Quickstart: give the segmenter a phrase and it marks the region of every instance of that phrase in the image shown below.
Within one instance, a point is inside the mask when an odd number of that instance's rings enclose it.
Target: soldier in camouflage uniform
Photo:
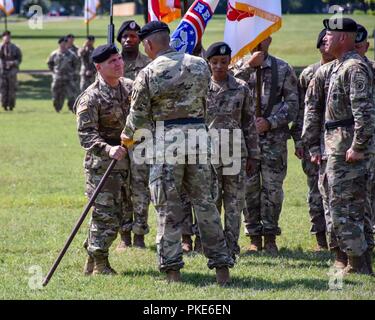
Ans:
[[[81,61],[81,65],[80,78],[81,76],[80,85],[80,89],[82,93],[90,85],[95,81],[96,69],[92,59],[91,55],[94,50],[95,36],[88,36],[83,48],[78,50],[78,55]]]
[[[79,58],[79,48],[74,45],[75,37],[73,34],[69,34],[66,36],[67,44],[67,49],[77,57],[78,61],[78,62],[73,78],[73,80],[75,84],[75,95],[78,96],[80,87],[80,78],[81,62]]]
[[[259,159],[258,135],[256,131],[255,120],[255,110],[251,94],[246,82],[235,78],[227,72],[231,59],[231,49],[225,42],[219,42],[211,45],[207,50],[206,57],[212,73],[211,80],[207,97],[207,114],[206,119],[209,129],[216,129],[221,137],[216,150],[228,147],[229,154],[233,156],[232,163],[228,163],[228,159],[223,159],[222,154],[219,155],[219,162],[216,166],[216,170],[218,178],[218,194],[216,205],[219,213],[224,206],[224,232],[227,243],[233,258],[240,253],[240,248],[238,242],[240,231],[241,217],[241,213],[244,208],[245,194],[245,182],[246,170],[250,175],[252,169],[255,169],[256,163]],[[241,150],[239,154],[235,154],[233,145],[234,131],[236,129],[241,131]],[[232,167],[234,161],[237,161],[239,168],[238,173],[232,172],[226,174],[225,167]],[[230,136],[229,141],[225,141],[220,130],[229,130]],[[230,146],[225,146],[226,142]]]
[[[337,28],[337,24],[331,20],[325,19],[324,24],[328,32],[324,38],[326,51],[339,60],[328,65],[330,71],[329,86],[326,98],[325,113],[325,133],[324,137],[327,162],[325,171],[329,192],[329,206],[333,229],[339,247],[349,258],[348,264],[344,269],[344,273],[353,272],[367,274],[372,274],[371,255],[364,228],[367,196],[366,183],[368,155],[368,148],[374,132],[374,123],[375,107],[373,99],[373,77],[371,69],[354,50],[357,25],[352,19],[345,18],[341,19],[341,28]],[[322,115],[322,103],[311,105],[307,104],[304,122],[304,131],[303,138],[311,147],[320,145],[319,133],[309,137],[311,129],[318,133],[321,129]],[[310,160],[318,162],[320,155],[316,154]],[[315,78],[310,85],[314,92]]]
[[[189,129],[207,132],[204,119],[205,113],[205,98],[207,94],[209,79],[209,72],[207,64],[203,59],[175,51],[169,47],[169,28],[164,22],[154,21],[144,25],[139,34],[148,56],[154,60],[139,73],[134,83],[131,108],[122,136],[123,140],[132,142],[137,129],[146,129],[156,134],[155,128],[159,121],[163,121],[164,127],[163,133],[167,134],[177,130],[186,140]],[[230,255],[222,229],[220,218],[211,192],[207,192],[207,183],[212,181],[212,167],[209,162],[205,164],[187,164],[187,157],[197,160],[198,156],[204,156],[207,151],[200,153],[199,143],[184,151],[182,161],[177,164],[172,164],[168,161],[157,162],[151,165],[150,172],[150,185],[151,199],[157,212],[157,246],[159,269],[167,274],[168,281],[180,281],[180,270],[183,266],[181,242],[181,223],[184,218],[180,194],[183,185],[193,205],[197,218],[204,253],[209,260],[208,268],[216,268],[217,283],[224,285],[229,281],[229,267],[233,266],[234,262]],[[160,137],[165,147],[160,149],[156,148],[158,160],[161,151],[163,159],[170,142]],[[154,136],[155,140],[160,141],[158,137]],[[181,146],[185,150],[185,143]]]
[[[22,61],[22,52],[15,44],[11,43],[11,34],[9,31],[5,31],[2,36],[3,36],[3,41],[0,45],[0,85],[1,99],[2,107],[6,110],[12,111],[15,106],[16,99],[17,81],[17,75],[20,65]]]
[[[128,203],[127,199],[130,197],[129,184],[129,162],[125,148],[121,147],[120,135],[125,123],[130,107],[130,99],[132,87],[132,81],[122,78],[123,72],[123,60],[114,45],[104,45],[95,49],[93,57],[98,73],[96,81],[77,98],[74,109],[77,116],[78,132],[81,145],[86,151],[84,165],[86,176],[86,194],[90,199],[112,159],[118,160],[114,168],[94,203],[92,216],[90,222],[88,239],[86,244],[88,256],[84,270],[85,274],[115,274],[108,261],[108,252],[109,248],[117,236],[123,216],[126,212]]]
[[[320,251],[328,248],[326,236],[326,230],[325,211],[329,210],[328,205],[324,206],[323,204],[322,195],[319,189],[319,165],[311,162],[309,151],[303,144],[301,138],[305,105],[304,101],[307,89],[317,70],[323,65],[335,59],[335,58],[325,52],[325,46],[323,39],[326,33],[325,28],[319,34],[316,47],[320,50],[321,56],[321,60],[318,62],[309,66],[303,70],[299,78],[300,110],[297,120],[293,124],[291,128],[291,133],[295,143],[295,153],[298,158],[302,160],[302,168],[307,177],[308,191],[308,198],[309,212],[311,219],[312,226],[310,232],[316,236],[317,244],[316,251]]]
[[[290,137],[288,124],[295,120],[298,110],[298,97],[297,78],[291,66],[282,60],[268,54],[268,49],[271,42],[271,36],[260,43],[261,51],[254,52],[250,59],[246,57],[239,61],[234,67],[233,72],[234,76],[246,81],[254,97],[256,90],[256,67],[260,66],[262,83],[261,114],[257,114],[257,120],[256,124],[259,135],[259,143],[261,155],[255,174],[246,178],[246,208],[244,209],[245,233],[250,236],[251,241],[249,251],[257,251],[262,250],[262,236],[264,236],[264,250],[273,255],[277,254],[276,236],[282,234],[278,223],[284,197],[282,188],[287,170],[287,141]]]
[[[368,234],[372,228],[373,233],[375,233],[375,154],[375,146],[370,149],[374,151],[371,155],[368,165],[368,182],[369,204],[371,212],[371,215],[366,217],[369,221],[370,226],[367,224],[365,224],[365,229],[368,228],[367,232]],[[360,54],[372,70],[373,71],[374,81],[375,83],[375,61],[369,59],[366,55],[369,48],[368,33],[366,29],[361,25],[358,24],[356,43],[355,48],[358,54]],[[374,145],[374,138],[371,143]]]
[[[66,37],[61,37],[58,42],[60,48],[52,52],[47,61],[48,67],[52,72],[52,80],[51,89],[53,100],[53,104],[56,111],[60,112],[64,104],[65,97],[68,99],[68,108],[72,111],[76,96],[76,91],[75,82],[71,80],[74,76],[79,61],[77,57],[66,48]]]
[[[131,232],[133,232],[133,243],[135,247],[141,248],[145,248],[144,236],[149,232],[148,219],[148,210],[150,202],[150,192],[148,187],[149,173],[149,164],[136,164],[133,158],[132,152],[130,152],[131,180],[132,197],[131,198],[134,212],[124,218],[120,231],[121,240],[116,250],[122,252],[132,245]],[[146,56],[139,52],[139,47],[140,41],[137,32],[141,29],[135,21],[131,20],[123,23],[118,32],[117,41],[121,43],[122,47],[122,55],[124,62],[124,77],[134,80],[138,74],[151,60]]]

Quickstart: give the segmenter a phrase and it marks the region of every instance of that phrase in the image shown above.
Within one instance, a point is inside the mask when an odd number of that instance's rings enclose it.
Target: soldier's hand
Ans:
[[[109,153],[109,157],[118,160],[122,160],[125,156],[127,152],[127,151],[124,147],[120,146],[112,146]]]
[[[246,167],[246,172],[248,176],[249,176],[253,175],[256,169],[257,164],[257,160],[251,158],[247,158]]]
[[[262,117],[258,117],[257,119],[256,117],[256,129],[259,135],[270,130],[270,125],[269,121]]]
[[[304,148],[298,147],[300,148],[296,148],[295,150],[295,154],[298,159],[303,159],[304,157]]]
[[[355,151],[351,148],[346,152],[346,162],[351,163],[353,163],[364,159],[364,154],[363,152],[359,152]]]
[[[319,154],[315,155],[312,155],[310,159],[311,162],[317,165],[320,165],[321,163],[321,155]]]
[[[263,64],[265,57],[265,53],[261,51],[256,51],[258,52],[254,52],[248,62],[248,65],[253,68],[255,68],[260,66]]]

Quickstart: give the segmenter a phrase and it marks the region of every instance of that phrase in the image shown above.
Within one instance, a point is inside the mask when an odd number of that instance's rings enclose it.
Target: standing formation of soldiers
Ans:
[[[335,255],[334,266],[344,273],[372,274],[372,251],[374,246],[375,212],[375,97],[374,93],[375,63],[365,56],[369,46],[366,29],[350,18],[343,18],[340,25],[326,18],[315,47],[321,52],[321,60],[305,69],[298,79],[292,67],[286,62],[268,53],[273,38],[267,37],[253,52],[230,67],[231,49],[225,42],[214,43],[205,50],[200,46],[193,55],[177,52],[171,48],[168,25],[155,20],[141,28],[134,20],[124,22],[118,32],[117,39],[122,48],[120,53],[114,44],[94,47],[95,37],[89,36],[82,49],[75,48],[73,35],[59,38],[59,48],[50,55],[47,64],[53,73],[52,90],[54,107],[59,113],[67,97],[69,108],[76,114],[79,140],[86,153],[84,164],[87,197],[92,195],[112,159],[118,162],[95,201],[85,246],[88,254],[84,269],[85,275],[116,274],[108,259],[109,249],[119,233],[122,238],[116,250],[121,252],[132,246],[145,249],[144,236],[149,232],[148,211],[150,202],[155,206],[157,217],[157,253],[159,270],[166,273],[168,282],[181,281],[180,269],[184,266],[183,253],[192,250],[191,235],[196,234],[202,253],[208,258],[208,267],[216,270],[216,281],[223,286],[230,281],[229,269],[233,267],[240,252],[239,239],[242,213],[246,235],[251,239],[247,252],[264,251],[275,257],[278,253],[276,237],[281,234],[279,220],[284,198],[283,185],[287,170],[287,141],[292,137],[295,144],[295,155],[300,159],[307,178],[309,212],[312,224],[311,233],[316,236],[317,251],[330,249]],[[226,147],[240,167],[234,175],[224,173],[232,164],[225,161],[220,154],[218,163],[211,163],[211,151],[207,150],[207,163],[198,162],[204,149],[200,139],[186,150],[176,163],[152,161],[156,155],[142,154],[151,161],[141,164],[136,160],[136,147],[145,141],[139,138],[139,130],[150,130],[156,146],[157,125],[162,121],[164,136],[178,129],[187,140],[190,131],[229,130],[230,136],[227,147],[219,138],[219,150]],[[2,107],[12,110],[15,98],[9,93],[15,85],[18,67],[22,59],[20,50],[10,42],[10,33],[4,33],[0,50]],[[235,153],[233,136],[238,130],[241,134],[240,152]],[[174,141],[164,140],[164,150],[173,146]],[[147,56],[141,54],[138,47],[142,41]],[[224,225],[219,217],[223,207]],[[187,160],[196,159],[195,164]]]

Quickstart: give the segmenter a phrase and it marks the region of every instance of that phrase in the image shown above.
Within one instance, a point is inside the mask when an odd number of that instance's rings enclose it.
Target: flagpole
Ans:
[[[5,31],[9,30],[8,29],[7,24],[7,11],[6,0],[4,0],[4,5],[5,13],[4,11],[5,17],[4,21],[5,23]]]
[[[261,117],[261,104],[262,86],[261,72],[261,68],[260,66],[256,68],[256,117]],[[256,49],[258,51],[262,50],[261,49],[261,45],[259,43]]]
[[[86,25],[86,35],[88,38],[89,34],[89,24],[90,22],[87,18]],[[88,1],[85,1],[86,7],[86,13],[85,13],[88,18]]]
[[[183,0],[183,8],[184,6],[183,10],[182,15],[183,17],[186,13],[188,9],[188,0]]]

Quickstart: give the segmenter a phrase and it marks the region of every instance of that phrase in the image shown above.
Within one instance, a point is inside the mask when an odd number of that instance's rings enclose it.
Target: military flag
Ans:
[[[169,23],[177,19],[181,18],[181,4],[180,0],[148,0],[148,21],[162,21],[166,23]]]
[[[13,0],[0,0],[0,10],[1,10],[8,16],[15,10],[13,2]]]
[[[100,5],[100,1],[98,0],[85,0],[84,11],[84,15],[85,23],[89,25],[90,21],[96,18],[97,9]]]
[[[189,9],[184,16],[182,20],[176,29],[173,33],[171,37],[171,46],[175,48],[176,50],[188,53],[192,53],[197,43],[202,37],[206,27],[208,23],[212,17],[215,10],[218,4],[218,0],[196,0]]]
[[[224,35],[224,41],[232,48],[232,63],[234,63],[250,52],[252,50],[262,41],[281,28],[282,23],[281,14],[281,0],[228,0],[226,21]]]

